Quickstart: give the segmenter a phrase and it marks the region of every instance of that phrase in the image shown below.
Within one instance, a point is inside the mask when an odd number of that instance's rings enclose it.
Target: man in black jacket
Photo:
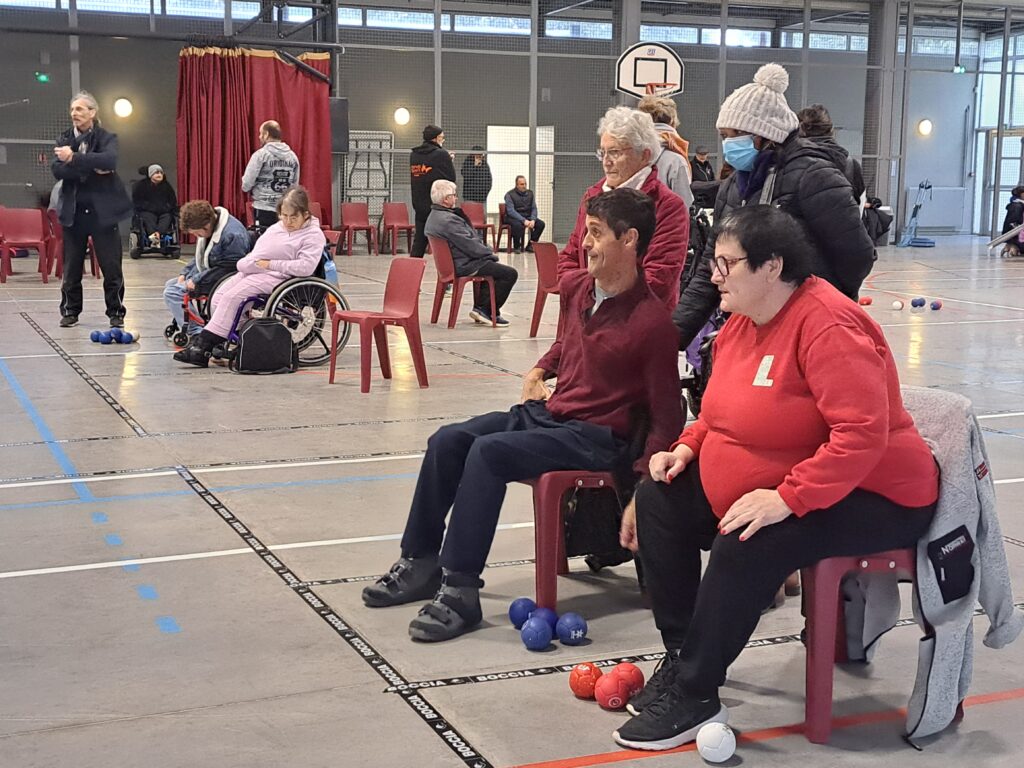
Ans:
[[[743,205],[764,203],[782,208],[799,220],[807,230],[817,251],[813,272],[856,301],[862,281],[870,273],[875,257],[874,247],[861,222],[860,207],[844,174],[836,166],[830,153],[798,136],[799,121],[787,104],[784,93],[789,84],[788,73],[776,63],[760,67],[752,83],[735,90],[722,105],[716,125],[722,137],[724,160],[736,170],[720,187],[715,207],[715,220]],[[710,280],[709,260],[715,253],[716,234],[712,231],[696,272],[685,288],[672,317],[680,333],[680,350],[688,347],[718,305],[720,292]]]
[[[132,205],[124,186],[116,173],[118,154],[118,136],[103,129],[97,121],[98,105],[91,94],[82,90],[71,100],[70,114],[73,125],[57,139],[51,169],[54,176],[62,182],[58,214],[63,230],[63,278],[60,303],[61,327],[74,327],[83,308],[82,277],[88,241],[91,236],[103,276],[106,313],[112,327],[123,327],[126,310],[123,303],[124,287],[121,263],[122,251],[118,222],[131,214]]]
[[[425,225],[431,210],[431,188],[434,182],[441,179],[456,182],[456,176],[452,156],[442,149],[445,138],[443,130],[435,125],[428,125],[423,130],[423,143],[412,150],[410,157],[411,193],[415,216],[415,232],[411,256],[422,258],[426,250]]]
[[[463,200],[485,204],[493,183],[492,174],[483,151],[483,147],[479,145],[473,145],[473,154],[466,157],[462,165],[463,189]]]

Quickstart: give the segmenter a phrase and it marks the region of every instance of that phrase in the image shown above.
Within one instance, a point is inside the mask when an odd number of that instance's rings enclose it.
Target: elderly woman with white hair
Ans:
[[[678,301],[680,276],[686,258],[689,234],[689,216],[685,202],[661,181],[653,164],[662,152],[662,146],[650,115],[625,107],[612,107],[600,120],[597,132],[601,142],[596,156],[601,160],[605,176],[585,192],[579,210],[575,228],[558,259],[558,279],[571,270],[586,269],[583,242],[586,232],[586,211],[588,200],[602,193],[620,187],[637,189],[653,199],[655,207],[656,225],[653,237],[643,258],[642,269],[648,287],[671,311]]]
[[[430,192],[431,208],[425,227],[425,236],[442,239],[447,242],[450,248],[457,277],[486,276],[493,278],[497,316],[494,324],[503,328],[510,323],[501,315],[500,311],[518,278],[518,273],[513,267],[501,264],[491,248],[484,243],[464,212],[458,206],[457,185],[452,181],[440,179],[433,182]],[[491,324],[490,305],[490,287],[485,283],[481,283],[475,293],[474,305],[469,315],[477,323]]]
[[[116,135],[105,130],[99,125],[97,101],[90,93],[83,91],[73,97],[70,104],[71,127],[57,139],[51,169],[54,177],[61,182],[58,216],[63,229],[63,278],[60,304],[61,328],[76,325],[83,306],[82,277],[88,242],[91,237],[103,276],[106,311],[111,327],[123,327],[125,308],[123,303],[124,287],[121,263],[122,251],[118,222],[131,214],[132,204],[116,171],[118,159],[118,141]]]

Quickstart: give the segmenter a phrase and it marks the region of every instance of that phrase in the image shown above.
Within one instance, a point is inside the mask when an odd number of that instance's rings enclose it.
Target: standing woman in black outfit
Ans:
[[[83,307],[82,280],[88,240],[91,235],[103,277],[106,312],[112,327],[123,327],[126,309],[123,304],[124,284],[121,263],[123,251],[117,222],[131,214],[132,205],[123,184],[116,173],[118,154],[118,137],[101,127],[97,118],[98,104],[91,94],[82,90],[71,100],[70,111],[72,126],[57,139],[51,167],[54,177],[62,182],[58,215],[63,228],[64,260],[60,309],[60,327],[70,327],[76,324]]]

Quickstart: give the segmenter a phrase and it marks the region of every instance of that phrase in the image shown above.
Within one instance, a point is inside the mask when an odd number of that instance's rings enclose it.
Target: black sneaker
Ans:
[[[709,723],[728,723],[728,711],[716,695],[703,700],[687,695],[674,686],[667,693],[644,709],[641,714],[633,718],[612,734],[614,740],[621,745],[635,749],[660,751],[674,748],[695,740],[700,728]]]
[[[631,715],[638,715],[647,707],[673,687],[678,673],[678,649],[668,650],[657,666],[642,690],[629,701],[626,708]]]
[[[373,584],[364,588],[362,598],[365,605],[369,607],[388,607],[428,599],[436,593],[441,583],[441,569],[436,556],[413,558],[401,557],[388,572]]]
[[[111,329],[112,328],[124,328],[124,318],[120,316],[116,316],[109,319]]]
[[[78,315],[65,315],[60,318],[59,326],[62,328],[72,327],[76,325],[79,319]]]

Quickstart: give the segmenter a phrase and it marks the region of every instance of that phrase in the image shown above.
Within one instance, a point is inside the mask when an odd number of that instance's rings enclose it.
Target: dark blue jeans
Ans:
[[[480,574],[485,566],[508,483],[536,477],[548,471],[577,469],[599,471],[614,469],[625,459],[626,444],[608,428],[577,420],[559,421],[549,413],[543,401],[529,401],[506,412],[489,413],[458,424],[442,427],[429,438],[401,547],[404,556],[413,557],[440,553],[440,566],[456,572]],[[451,517],[446,530],[445,521],[451,509]]]

